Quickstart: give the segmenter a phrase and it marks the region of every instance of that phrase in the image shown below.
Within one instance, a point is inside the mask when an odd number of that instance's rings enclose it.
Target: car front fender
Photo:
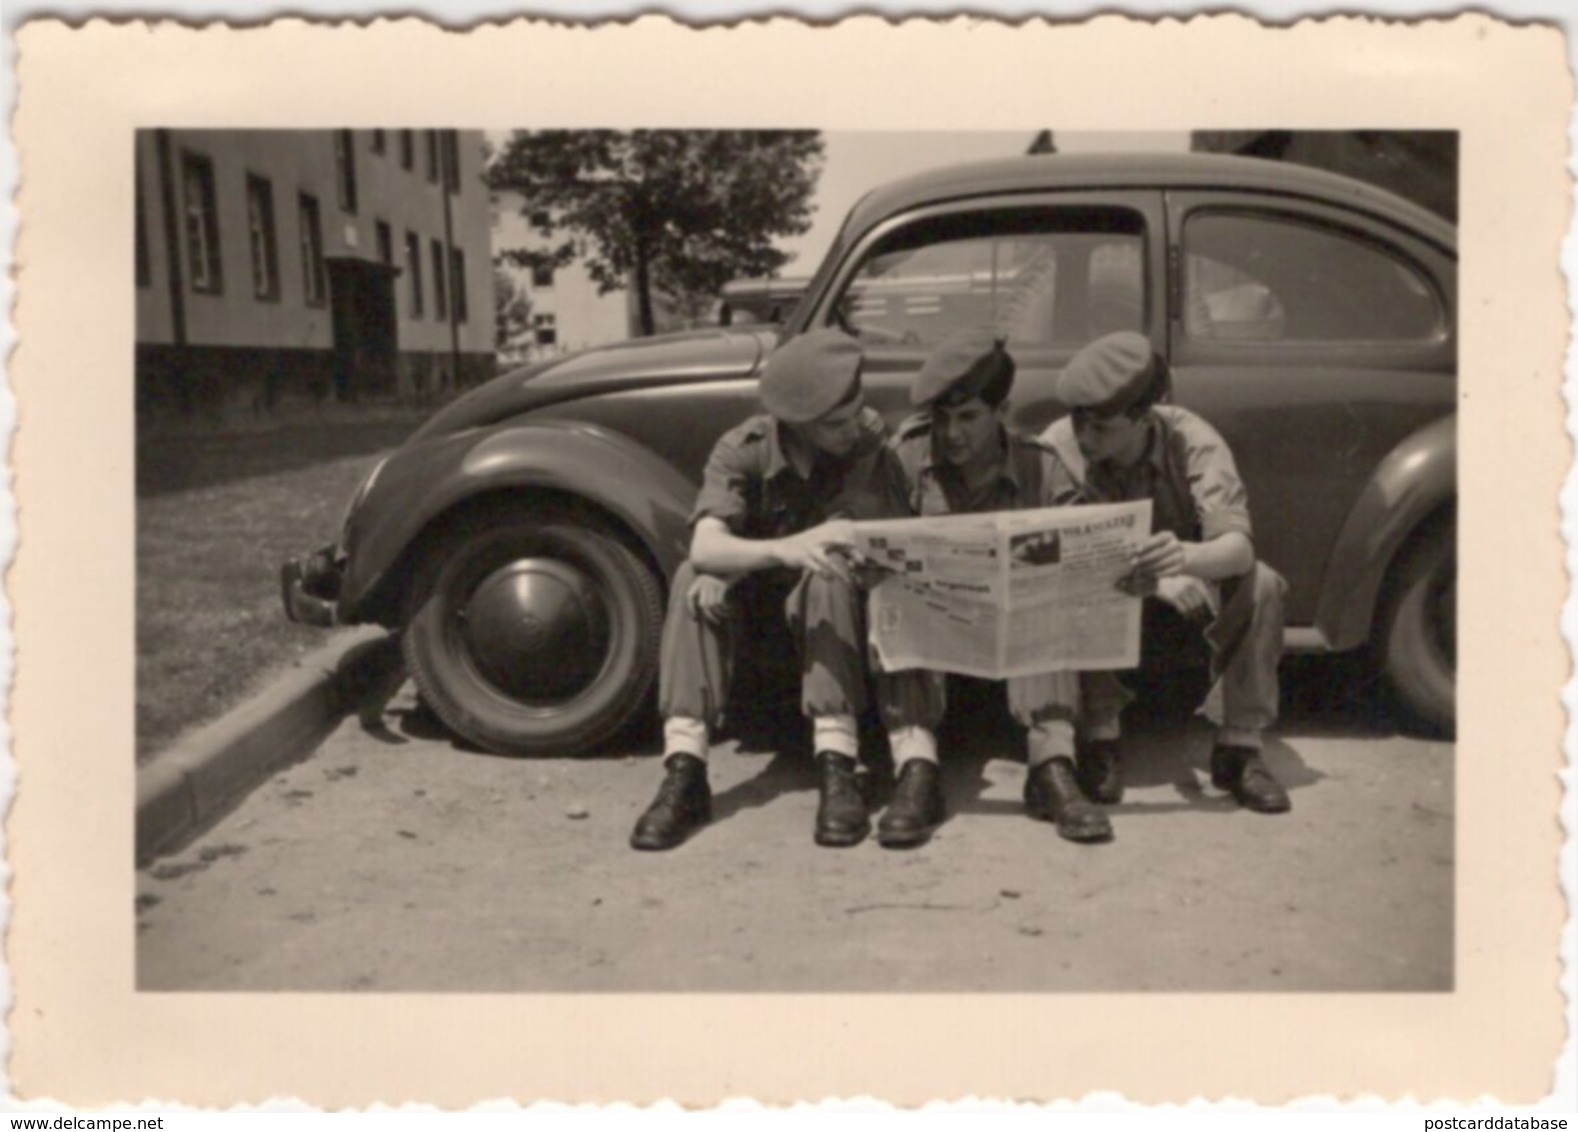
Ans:
[[[1329,648],[1337,651],[1358,646],[1369,638],[1377,602],[1388,571],[1409,538],[1437,513],[1455,506],[1457,483],[1456,414],[1437,420],[1411,434],[1383,459],[1347,517],[1322,576],[1315,626]]]
[[[394,452],[347,516],[341,544],[347,563],[337,605],[340,621],[392,623],[411,552],[434,525],[480,497],[512,493],[584,504],[615,518],[668,577],[687,554],[689,512],[698,487],[658,456],[621,434],[583,423],[553,421],[505,424],[417,442]]]

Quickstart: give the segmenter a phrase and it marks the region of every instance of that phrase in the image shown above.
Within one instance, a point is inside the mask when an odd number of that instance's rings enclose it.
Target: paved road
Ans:
[[[638,855],[624,841],[660,776],[654,743],[589,759],[515,760],[468,750],[436,729],[405,687],[365,722],[352,718],[311,758],[272,780],[202,840],[138,875],[138,977],[140,989],[388,991],[754,990],[1142,991],[1446,990],[1453,984],[1453,746],[1397,734],[1351,664],[1330,660],[1294,664],[1285,689],[1290,710],[1267,760],[1293,792],[1294,813],[1273,818],[1240,811],[1210,788],[1203,768],[1211,737],[1203,724],[1170,717],[1141,722],[1131,739],[1129,795],[1113,812],[1117,840],[1102,847],[1073,847],[1022,815],[1013,739],[988,700],[951,735],[947,785],[953,816],[928,846],[912,851],[818,849],[809,839],[817,794],[806,754],[729,741],[713,751],[717,821],[676,852]]]

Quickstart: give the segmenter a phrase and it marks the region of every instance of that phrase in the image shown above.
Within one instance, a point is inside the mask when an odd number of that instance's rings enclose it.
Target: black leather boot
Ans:
[[[1116,739],[1092,739],[1082,744],[1077,754],[1076,773],[1077,781],[1086,796],[1093,802],[1104,805],[1116,804],[1121,801],[1124,788],[1120,746]]]
[[[878,823],[877,838],[881,845],[894,848],[913,847],[924,843],[945,819],[945,809],[937,764],[923,759],[910,759],[903,764],[890,803]]]
[[[1024,791],[1024,800],[1027,810],[1032,817],[1054,823],[1060,837],[1074,842],[1085,843],[1110,840],[1114,834],[1108,816],[1081,793],[1072,759],[1059,756],[1030,769],[1027,775]]]
[[[711,816],[711,793],[707,778],[707,767],[704,761],[690,754],[680,753],[665,758],[666,773],[654,800],[638,820],[630,839],[631,847],[641,850],[665,850],[678,846],[696,829],[707,823]]]
[[[1244,807],[1256,812],[1269,814],[1282,813],[1291,810],[1291,801],[1286,791],[1267,768],[1257,749],[1226,744],[1217,744],[1212,750],[1210,760],[1212,786],[1228,792]]]
[[[824,750],[816,755],[820,785],[820,801],[816,817],[814,840],[819,845],[831,847],[845,847],[857,844],[865,838],[870,830],[869,814],[856,777],[856,764],[854,758]]]

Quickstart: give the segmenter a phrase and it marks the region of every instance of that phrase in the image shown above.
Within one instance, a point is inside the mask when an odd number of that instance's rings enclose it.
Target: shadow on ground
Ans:
[[[1434,737],[1413,725],[1393,703],[1368,656],[1356,653],[1331,656],[1290,656],[1281,663],[1282,717],[1264,752],[1271,770],[1292,791],[1318,779],[1282,737],[1381,738],[1400,734]],[[1173,784],[1178,801],[1132,806],[1150,811],[1159,808],[1232,809],[1233,802],[1204,789],[1214,729],[1195,711],[1209,689],[1205,670],[1187,670],[1134,678],[1135,702],[1124,714],[1126,780],[1136,787]],[[796,690],[782,675],[744,673],[737,708],[715,737],[718,742],[734,741],[737,757],[763,760],[761,772],[715,798],[715,819],[766,804],[781,794],[816,788],[809,727],[800,712]],[[963,810],[1017,807],[1017,802],[983,799],[986,764],[994,760],[1024,761],[1023,733],[1009,716],[1003,683],[952,677],[949,686],[949,713],[939,736],[949,803]],[[376,704],[362,709],[362,727],[387,742],[446,741],[457,751],[489,758],[502,757],[456,736],[419,696],[393,706],[400,680],[398,676],[382,682]],[[653,705],[619,737],[571,758],[655,757],[662,753],[662,731]],[[862,721],[862,764],[869,801],[884,806],[892,790],[892,765],[885,737],[874,717]]]

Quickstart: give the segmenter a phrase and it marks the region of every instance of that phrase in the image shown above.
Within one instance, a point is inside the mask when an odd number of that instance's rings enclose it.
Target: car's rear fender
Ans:
[[[1456,414],[1435,421],[1409,435],[1382,460],[1347,517],[1322,575],[1315,628],[1328,648],[1339,650],[1355,647],[1369,639],[1378,600],[1390,567],[1416,534],[1441,516],[1450,514],[1456,503]]]
[[[411,557],[430,531],[479,499],[514,493],[562,506],[568,503],[597,510],[630,534],[634,548],[669,577],[687,553],[689,512],[697,487],[659,457],[622,434],[575,422],[510,423],[419,443],[395,452],[347,520],[343,545],[347,557],[346,572],[338,603],[341,621],[392,624],[398,613],[398,598],[412,565]]]

